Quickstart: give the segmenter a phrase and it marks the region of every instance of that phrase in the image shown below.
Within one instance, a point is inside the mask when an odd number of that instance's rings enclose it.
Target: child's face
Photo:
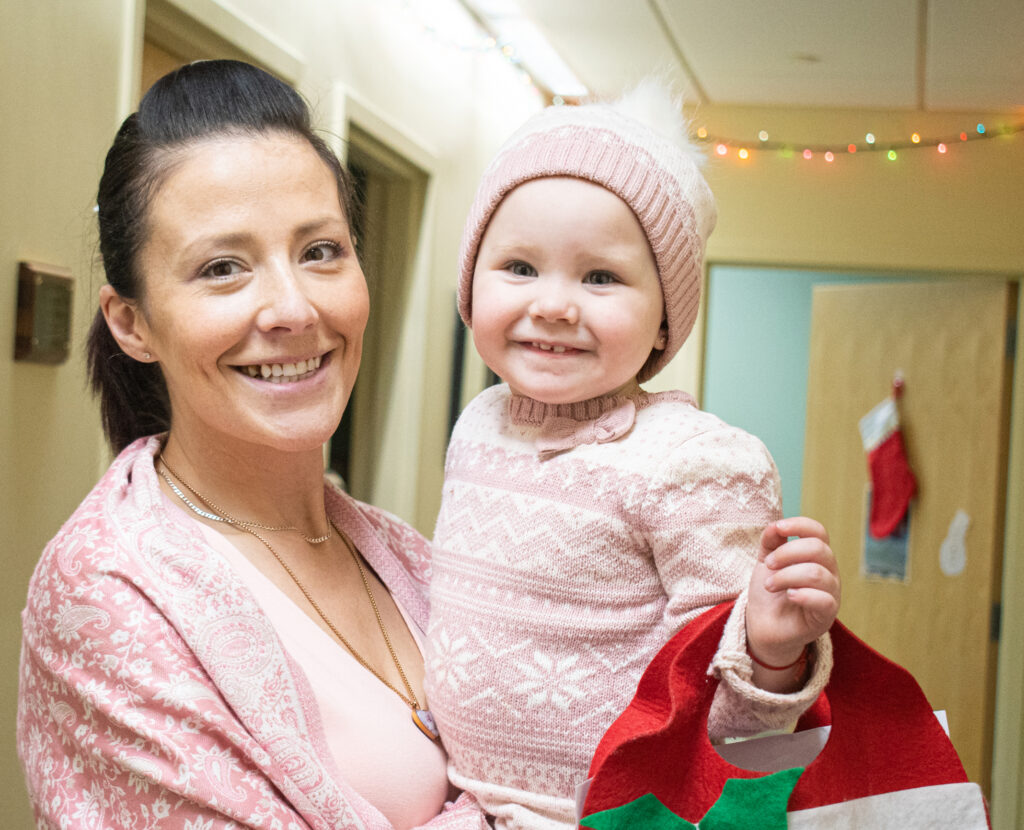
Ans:
[[[664,348],[663,298],[655,261],[642,227],[628,205],[607,189],[584,180],[560,177],[533,180],[514,189],[498,206],[482,239],[475,267],[472,291],[472,330],[475,344],[484,362],[518,393],[549,404],[578,402],[633,387],[636,376],[655,348]]]

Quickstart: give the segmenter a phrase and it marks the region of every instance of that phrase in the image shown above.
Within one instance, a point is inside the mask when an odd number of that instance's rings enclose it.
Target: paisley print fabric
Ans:
[[[391,827],[380,812],[340,779],[326,746],[317,708],[305,677],[293,664],[255,599],[223,558],[207,545],[198,529],[165,509],[152,462],[161,442],[155,437],[135,442],[125,450],[45,550],[32,579],[24,614],[17,731],[18,748],[39,827],[132,830],[229,830],[246,827],[286,830],[361,828],[380,830]],[[345,528],[388,587],[421,627],[426,625],[429,550],[424,540],[397,519],[330,489],[327,508],[335,522]],[[425,826],[439,830],[481,830],[488,827],[474,799],[465,795]]]

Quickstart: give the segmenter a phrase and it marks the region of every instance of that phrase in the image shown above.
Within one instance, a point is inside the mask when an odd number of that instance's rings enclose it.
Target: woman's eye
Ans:
[[[526,262],[519,261],[515,261],[508,264],[507,268],[513,275],[521,277],[529,277],[536,276],[536,272],[534,268]]]
[[[605,271],[595,271],[587,274],[584,280],[585,284],[596,285],[608,285],[617,282],[617,278],[612,273]]]
[[[323,240],[315,243],[306,249],[302,257],[303,261],[312,262],[316,262],[327,261],[335,258],[341,254],[341,246],[334,242]]]
[[[237,261],[226,260],[217,260],[207,265],[200,273],[201,276],[222,279],[232,277],[242,272],[242,267]]]

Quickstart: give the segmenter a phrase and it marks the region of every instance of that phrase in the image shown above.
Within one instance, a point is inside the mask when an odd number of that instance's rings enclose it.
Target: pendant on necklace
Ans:
[[[412,714],[412,719],[416,726],[428,737],[435,741],[439,741],[439,732],[433,717],[429,710],[423,709],[413,709]]]

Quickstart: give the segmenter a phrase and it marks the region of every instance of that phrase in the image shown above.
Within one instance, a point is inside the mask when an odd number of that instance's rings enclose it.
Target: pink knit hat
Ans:
[[[688,143],[680,106],[658,84],[645,84],[617,103],[549,107],[530,119],[504,144],[484,174],[468,216],[461,244],[458,307],[464,321],[471,326],[471,287],[478,249],[494,211],[509,192],[529,180],[557,176],[575,177],[597,183],[619,196],[635,213],[648,238],[660,276],[668,330],[666,349],[654,352],[637,377],[644,382],[663,368],[680,348],[693,327],[697,315],[705,245],[717,219],[714,198],[699,169],[701,155]]]

